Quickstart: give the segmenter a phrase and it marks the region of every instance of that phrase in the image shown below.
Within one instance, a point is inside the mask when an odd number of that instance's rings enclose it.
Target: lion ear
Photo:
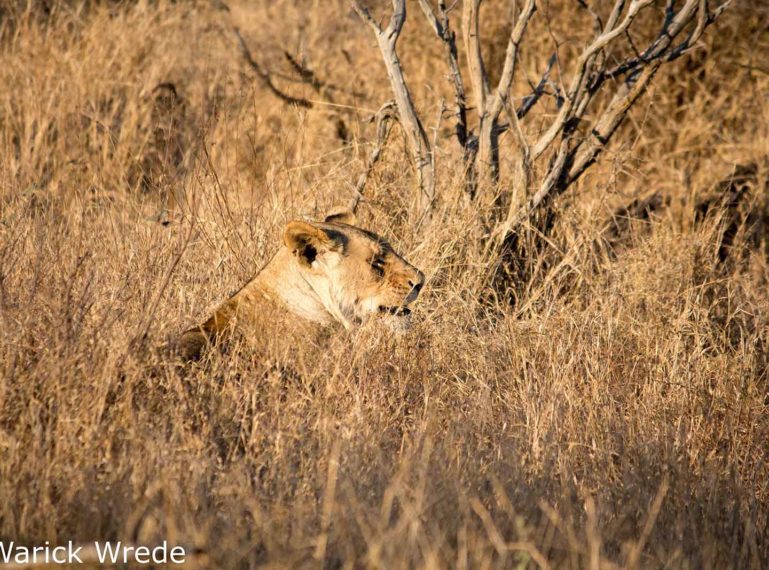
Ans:
[[[333,239],[325,232],[309,223],[300,221],[291,221],[286,225],[283,236],[283,240],[286,246],[298,259],[301,264],[309,266],[314,262],[318,255],[330,249],[334,244]]]
[[[352,211],[346,210],[341,210],[339,211],[335,211],[330,214],[325,218],[324,222],[329,223],[341,223],[349,225],[355,225],[357,220],[355,215]]]

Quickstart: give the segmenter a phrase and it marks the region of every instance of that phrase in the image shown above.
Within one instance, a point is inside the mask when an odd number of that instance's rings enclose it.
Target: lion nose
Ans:
[[[407,297],[407,302],[412,302],[416,299],[424,284],[425,278],[421,271],[417,271],[415,275],[410,279],[409,279],[408,283],[411,289]]]

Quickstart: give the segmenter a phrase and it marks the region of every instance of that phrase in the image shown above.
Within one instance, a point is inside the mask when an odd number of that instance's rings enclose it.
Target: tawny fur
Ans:
[[[283,321],[286,329],[309,329],[339,323],[349,330],[373,315],[380,314],[396,319],[403,319],[409,305],[416,300],[424,282],[423,274],[395,252],[383,238],[354,226],[354,217],[349,213],[330,215],[323,223],[292,221],[284,229],[283,245],[274,256],[249,283],[220,305],[205,322],[186,331],[181,338],[181,353],[186,358],[195,358],[209,345],[237,332],[253,336],[267,323],[274,324],[276,319]]]

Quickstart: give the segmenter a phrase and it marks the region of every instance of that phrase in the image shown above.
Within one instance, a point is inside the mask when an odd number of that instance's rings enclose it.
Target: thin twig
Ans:
[[[379,159],[383,148],[389,135],[390,127],[390,122],[397,119],[396,106],[394,101],[387,101],[379,110],[375,115],[370,118],[370,121],[376,121],[376,143],[367,161],[364,172],[360,176],[354,190],[355,194],[348,204],[347,208],[350,212],[355,213],[359,204],[363,197],[363,192],[368,178]]]
[[[545,87],[549,84],[551,71],[557,59],[557,55],[555,52],[548,61],[547,67],[538,84],[533,88],[532,93],[524,98],[521,105],[516,110],[515,115],[519,120],[523,119],[536,104],[545,93]]]
[[[233,26],[232,30],[238,40],[239,45],[242,55],[246,61],[267,88],[276,96],[287,103],[296,105],[305,108],[312,108],[312,103],[305,99],[289,95],[278,89],[272,81],[270,74],[255,60],[249,48],[238,27]]]

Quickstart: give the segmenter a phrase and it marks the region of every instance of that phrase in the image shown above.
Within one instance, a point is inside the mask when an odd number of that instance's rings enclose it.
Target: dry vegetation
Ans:
[[[256,362],[237,348],[185,368],[158,349],[250,277],[276,248],[282,225],[294,217],[314,218],[349,200],[375,134],[366,120],[391,94],[371,33],[344,1],[234,3],[227,9],[207,2],[30,2],[5,1],[0,10],[0,398],[0,539],[29,543],[120,539],[150,544],[163,539],[198,547],[202,565],[225,568],[443,568],[531,567],[758,568],[769,564],[769,271],[766,226],[769,136],[769,9],[761,2],[738,1],[690,54],[662,71],[598,165],[560,200],[558,226],[509,295],[494,299],[478,289],[485,220],[463,197],[461,158],[447,118],[438,123],[441,99],[451,104],[451,86],[441,77],[443,51],[412,2],[399,52],[437,154],[437,202],[432,222],[418,231],[408,222],[415,177],[396,127],[367,185],[360,223],[385,235],[429,277],[411,331],[397,336],[372,324],[352,334],[337,330],[324,347],[273,345],[271,359]],[[556,40],[566,66],[593,23],[577,1],[549,0],[539,10],[521,60],[522,77],[537,81]],[[484,51],[491,62],[502,59],[510,15],[507,1],[483,3]],[[238,25],[256,61],[282,92],[314,102],[310,108],[285,103],[266,87],[242,56],[231,26]],[[502,188],[514,138],[508,133],[501,138]],[[302,82],[283,49],[319,80]],[[552,115],[556,103],[548,97],[535,112]],[[740,166],[738,184],[717,186]],[[610,213],[650,194],[616,218]]]

